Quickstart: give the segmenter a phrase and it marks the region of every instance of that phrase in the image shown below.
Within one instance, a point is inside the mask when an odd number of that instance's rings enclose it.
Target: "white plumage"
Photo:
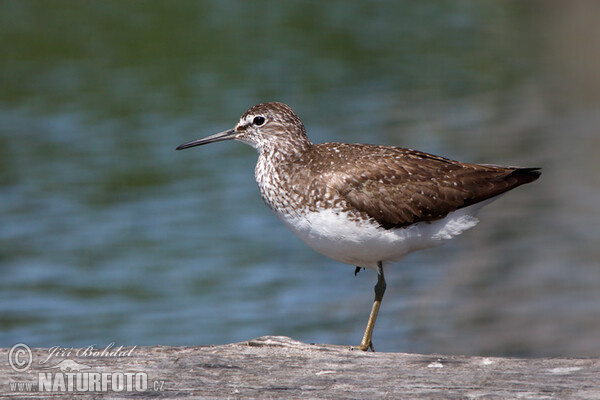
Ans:
[[[343,211],[330,209],[322,209],[316,212],[302,212],[292,215],[275,212],[279,219],[306,244],[316,251],[330,258],[350,265],[370,268],[376,270],[379,260],[385,264],[399,261],[410,252],[440,245],[446,240],[450,239],[475,226],[479,221],[475,216],[476,212],[485,204],[479,203],[472,206],[454,211],[442,219],[431,222],[420,222],[404,228],[392,229],[384,229],[367,220],[352,220]],[[486,204],[494,199],[489,199]]]

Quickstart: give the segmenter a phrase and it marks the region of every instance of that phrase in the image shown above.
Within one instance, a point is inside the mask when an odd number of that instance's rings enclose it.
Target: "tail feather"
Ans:
[[[523,184],[529,183],[534,181],[538,179],[541,175],[541,168],[536,167],[532,168],[517,168],[511,173],[506,178],[516,178],[518,182],[517,186]]]

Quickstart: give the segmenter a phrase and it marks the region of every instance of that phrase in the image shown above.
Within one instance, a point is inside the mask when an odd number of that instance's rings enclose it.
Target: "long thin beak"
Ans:
[[[192,147],[220,141],[235,139],[236,133],[235,129],[229,129],[231,130],[224,131],[204,138],[195,140],[181,145],[176,148],[176,150],[180,150]]]

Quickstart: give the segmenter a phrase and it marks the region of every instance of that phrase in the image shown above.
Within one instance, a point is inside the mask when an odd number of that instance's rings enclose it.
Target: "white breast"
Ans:
[[[452,212],[442,219],[431,222],[420,222],[405,228],[386,230],[368,221],[351,221],[345,213],[338,210],[328,209],[322,209],[317,212],[306,212],[293,215],[276,213],[281,220],[303,241],[309,246],[318,252],[338,261],[355,266],[376,269],[378,261],[389,262],[400,261],[404,256],[413,251],[439,245],[446,239],[450,239],[475,226],[479,221],[474,215],[478,209],[489,201]]]

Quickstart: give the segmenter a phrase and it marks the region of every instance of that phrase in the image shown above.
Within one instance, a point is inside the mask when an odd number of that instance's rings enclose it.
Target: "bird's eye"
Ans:
[[[259,126],[263,125],[265,122],[265,118],[262,116],[256,116],[255,118],[254,116],[253,123],[254,125]]]

